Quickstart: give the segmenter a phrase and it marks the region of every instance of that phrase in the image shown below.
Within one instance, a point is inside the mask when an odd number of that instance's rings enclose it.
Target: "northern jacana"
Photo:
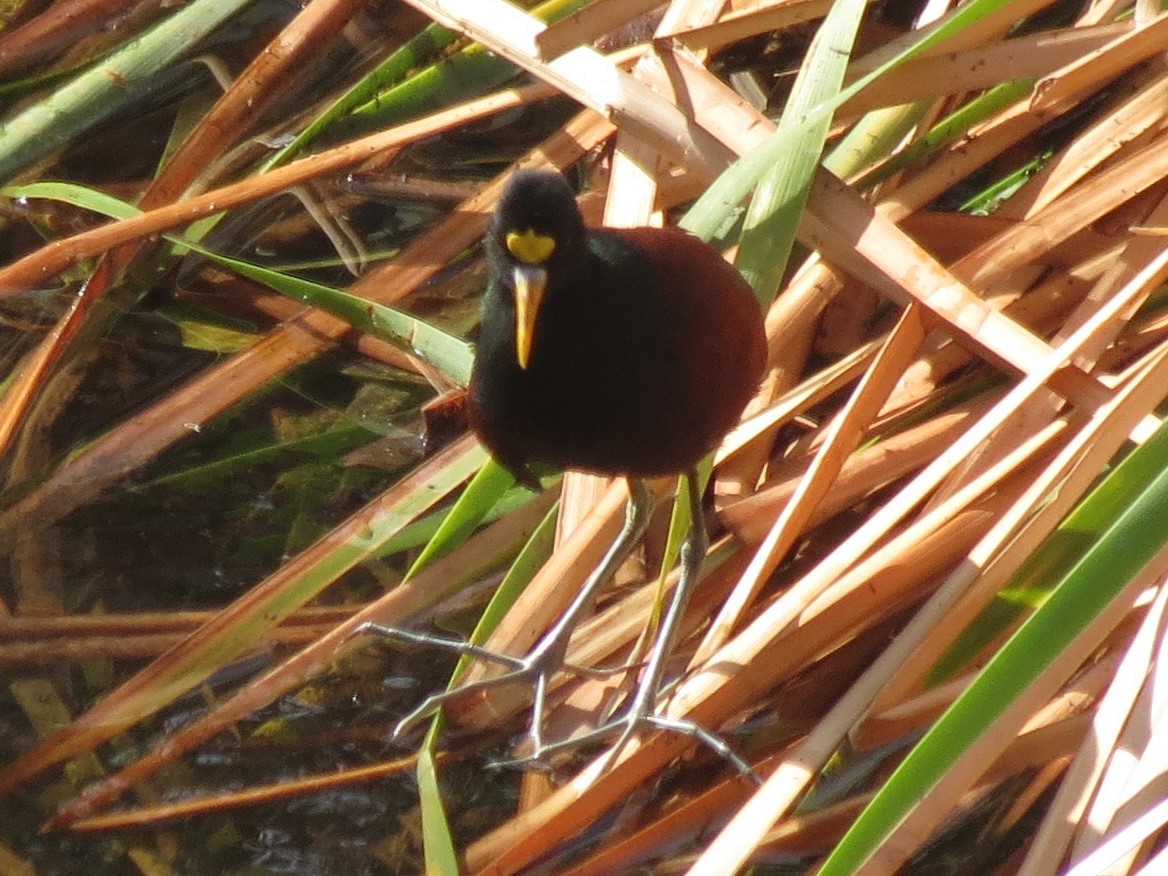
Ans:
[[[643,534],[653,507],[643,478],[685,473],[692,522],[681,552],[681,574],[641,679],[622,715],[585,736],[589,740],[625,727],[621,742],[645,724],[691,733],[727,755],[724,744],[696,725],[666,719],[655,712],[665,661],[706,551],[707,539],[695,466],[734,426],[761,379],[766,357],[762,315],[751,286],[712,247],[676,228],[586,228],[567,180],[556,172],[522,171],[514,174],[502,195],[484,242],[490,269],[477,352],[468,394],[471,427],[496,460],[524,483],[539,487],[529,464],[537,463],[627,478],[629,486],[628,510],[621,534],[566,611],[524,658],[486,654],[511,666],[510,672],[431,697],[399,724],[398,733],[467,690],[523,680],[533,681],[532,760],[562,744],[544,745],[541,726],[548,680],[563,664],[569,637],[585,609]],[[393,628],[369,627],[373,631],[413,641],[451,643]],[[480,649],[454,648],[484,656]]]

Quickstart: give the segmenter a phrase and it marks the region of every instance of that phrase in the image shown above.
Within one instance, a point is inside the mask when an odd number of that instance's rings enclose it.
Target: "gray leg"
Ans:
[[[643,535],[652,513],[653,499],[642,480],[629,478],[628,482],[630,495],[623,528],[599,565],[560,617],[525,657],[519,658],[494,652],[468,643],[392,627],[370,624],[361,625],[354,634],[367,632],[412,643],[434,646],[511,666],[508,672],[431,696],[399,722],[393,733],[401,735],[450,700],[461,697],[470,692],[512,683],[527,682],[534,687],[530,736],[533,748],[533,760],[541,757],[546,749],[542,736],[548,681],[565,663],[566,651],[571,634],[592,602],[598,590],[613,577],[617,569]]]
[[[449,701],[471,692],[507,684],[525,682],[534,686],[530,734],[532,754],[500,765],[535,763],[552,753],[589,744],[620,733],[614,753],[636,734],[650,728],[693,736],[734,766],[739,772],[759,782],[757,774],[723,739],[690,720],[668,718],[655,711],[666,667],[687,603],[698,580],[708,545],[696,470],[688,471],[686,481],[691,524],[681,549],[679,578],[642,675],[624,712],[592,731],[570,739],[545,745],[542,733],[549,679],[564,666],[568,640],[600,588],[607,583],[644,533],[652,513],[653,499],[642,481],[628,478],[630,496],[622,532],[562,615],[524,658],[502,654],[458,640],[373,624],[364,624],[356,631],[437,647],[511,667],[503,674],[433,695],[398,723],[394,736],[401,735]],[[586,670],[587,674],[604,674],[605,670]]]
[[[708,546],[708,540],[696,470],[686,472],[686,497],[691,515],[690,527],[680,553],[680,575],[643,673],[628,705],[621,714],[594,730],[568,740],[540,747],[530,756],[512,762],[523,763],[557,751],[573,748],[606,738],[621,730],[621,735],[612,750],[614,754],[620,751],[630,738],[649,727],[691,736],[700,741],[730,763],[742,774],[761,784],[761,780],[749,765],[723,739],[694,722],[666,717],[656,711],[657,700],[662,689],[666,664],[674,645],[687,604],[697,583]]]

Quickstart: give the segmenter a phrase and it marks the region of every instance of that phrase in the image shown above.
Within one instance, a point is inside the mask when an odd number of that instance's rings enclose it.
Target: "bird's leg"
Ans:
[[[672,650],[689,599],[697,582],[708,546],[708,541],[696,469],[686,471],[686,498],[691,516],[690,527],[681,548],[679,578],[641,678],[628,705],[623,712],[601,726],[583,735],[543,747],[540,753],[543,757],[555,751],[578,747],[613,735],[615,731],[623,727],[620,737],[612,750],[615,756],[628,740],[648,727],[689,735],[700,741],[731,764],[741,773],[759,783],[759,778],[750,766],[720,737],[693,721],[668,717],[657,712],[656,705],[661,690],[667,661]]]
[[[698,581],[709,543],[701,501],[699,482],[696,471],[691,469],[685,475],[686,497],[691,518],[688,532],[680,550],[680,574],[666,613],[662,619],[656,640],[651,651],[644,670],[625,715],[629,725],[621,742],[630,735],[633,728],[655,712],[656,701],[661,690],[666,665],[673,648],[688,602]]]
[[[623,528],[597,567],[556,622],[539,640],[527,655],[521,658],[499,653],[461,641],[374,624],[363,624],[356,633],[366,632],[419,644],[430,645],[503,664],[512,668],[501,675],[487,678],[431,696],[399,722],[394,732],[396,738],[448,702],[472,692],[502,685],[530,681],[533,685],[533,702],[530,734],[533,750],[530,760],[538,760],[547,749],[541,736],[549,679],[564,666],[568,643],[573,631],[600,588],[613,577],[617,569],[643,535],[652,513],[653,499],[645,484],[638,479],[628,478],[629,496]]]

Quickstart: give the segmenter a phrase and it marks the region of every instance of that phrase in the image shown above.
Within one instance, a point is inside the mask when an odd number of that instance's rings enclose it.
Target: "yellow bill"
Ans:
[[[520,367],[526,369],[529,364],[538,314],[546,290],[547,273],[544,268],[533,265],[522,264],[516,266],[513,271],[516,307],[516,340],[517,360]]]

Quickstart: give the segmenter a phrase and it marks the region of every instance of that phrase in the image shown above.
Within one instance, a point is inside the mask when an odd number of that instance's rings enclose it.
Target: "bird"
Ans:
[[[560,617],[521,659],[427,634],[369,623],[364,630],[409,641],[436,644],[504,663],[510,671],[432,696],[398,723],[399,734],[449,701],[474,689],[524,681],[534,684],[529,760],[540,760],[556,749],[623,732],[616,748],[647,726],[695,735],[748,773],[749,769],[720,738],[691,722],[668,719],[656,709],[667,659],[708,545],[696,466],[737,423],[757,389],[766,366],[767,348],[760,302],[740,272],[703,240],[677,227],[587,228],[570,185],[560,172],[530,169],[513,172],[502,193],[483,241],[489,270],[476,353],[468,389],[469,426],[494,459],[524,485],[540,487],[534,467],[547,466],[626,478],[630,490],[623,528],[605,556]],[[645,479],[682,474],[691,522],[680,552],[681,573],[638,683],[620,715],[581,737],[546,744],[541,735],[549,678],[564,665],[568,639],[601,588],[644,534],[654,506]]]

